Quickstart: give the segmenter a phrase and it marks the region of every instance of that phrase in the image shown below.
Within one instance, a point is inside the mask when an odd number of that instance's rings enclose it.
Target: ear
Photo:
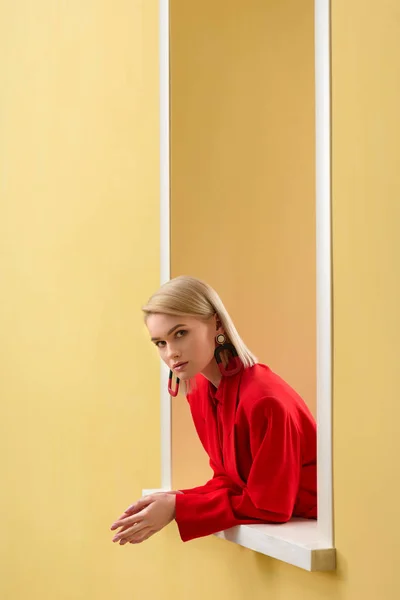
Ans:
[[[223,333],[223,330],[222,323],[217,313],[215,316],[216,331],[219,333]]]

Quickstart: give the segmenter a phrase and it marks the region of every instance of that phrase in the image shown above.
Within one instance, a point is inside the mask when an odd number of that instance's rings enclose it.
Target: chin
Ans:
[[[179,375],[178,376],[181,382],[182,381],[187,381],[193,377],[195,376],[189,373],[183,373]]]
[[[178,374],[179,379],[182,381],[187,381],[195,377],[200,371],[192,368],[188,370],[183,372],[180,374]]]

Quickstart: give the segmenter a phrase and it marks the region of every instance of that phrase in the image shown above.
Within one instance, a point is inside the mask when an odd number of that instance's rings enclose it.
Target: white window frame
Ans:
[[[282,525],[244,525],[220,532],[217,536],[310,571],[331,570],[335,568],[335,557],[333,523],[332,448],[332,285],[331,232],[331,101],[330,28],[330,0],[315,0],[315,48],[316,162],[316,255],[317,321],[317,407],[318,521],[294,520]],[[159,0],[160,115],[160,251],[161,284],[170,279],[170,41],[170,13],[169,0]],[[167,392],[168,372],[161,366],[161,490],[171,490],[171,400]],[[144,490],[145,495],[157,490]]]

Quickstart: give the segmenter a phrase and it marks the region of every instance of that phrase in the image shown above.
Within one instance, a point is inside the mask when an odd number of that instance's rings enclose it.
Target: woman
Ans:
[[[145,320],[152,341],[158,348],[160,356],[170,369],[169,390],[171,395],[177,395],[180,386],[186,394],[197,433],[208,455],[214,475],[206,484],[195,488],[156,494],[143,498],[128,508],[112,526],[112,530],[120,529],[112,540],[121,544],[142,542],[175,519],[183,541],[211,534],[241,524],[268,523],[284,523],[292,517],[317,518],[316,473],[316,424],[306,404],[292,388],[266,366],[258,363],[240,337],[218,294],[207,284],[194,278],[182,276],[165,283],[150,299],[144,308]],[[172,384],[173,372],[177,381]]]

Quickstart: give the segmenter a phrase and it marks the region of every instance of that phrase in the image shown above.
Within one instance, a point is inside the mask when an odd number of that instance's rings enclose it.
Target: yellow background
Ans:
[[[0,597],[8,600],[173,598],[264,599],[398,600],[400,585],[395,568],[399,553],[398,498],[399,452],[398,364],[400,331],[398,270],[400,243],[398,234],[400,185],[398,159],[400,83],[397,74],[400,45],[397,2],[333,1],[332,17],[333,122],[334,391],[334,459],[335,523],[338,569],[336,573],[308,573],[212,537],[182,544],[173,525],[141,546],[122,548],[112,545],[109,524],[145,488],[160,484],[158,363],[142,325],[139,307],[159,282],[158,55],[158,13],[156,0],[71,3],[10,1],[0,1],[0,257],[1,279],[0,341],[0,418],[1,485],[0,508],[2,517]],[[218,20],[221,31],[232,32],[236,28],[230,2],[214,4],[206,16],[207,4],[197,5],[192,18]],[[216,259],[204,239],[204,270]],[[254,35],[246,29],[241,44],[250,51]],[[272,9],[276,2],[247,2],[248,7]],[[243,110],[252,114],[253,98],[242,95]],[[249,182],[242,181],[243,211]],[[255,255],[254,275],[261,267]],[[282,1],[282,11],[295,5]],[[257,350],[249,333],[246,341]]]
[[[312,1],[254,2],[247,4],[239,0],[216,6],[212,0],[204,1],[197,13],[186,0],[173,0],[171,9],[171,275],[190,274],[208,281],[218,291],[245,342],[258,358],[284,377],[302,396],[315,414],[316,397],[315,234],[315,205],[314,8]],[[187,403],[178,396],[173,402],[173,487],[189,488],[209,478],[208,460],[194,431]]]

